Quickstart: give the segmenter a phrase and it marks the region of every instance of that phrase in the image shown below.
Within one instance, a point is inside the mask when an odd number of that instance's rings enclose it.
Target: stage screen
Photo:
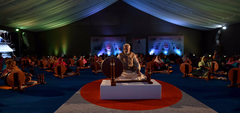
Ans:
[[[97,55],[99,56],[103,54],[104,52],[104,54],[108,54],[108,56],[115,55],[121,53],[123,49],[123,46],[126,42],[126,37],[91,37],[91,55]]]
[[[162,53],[166,55],[173,54],[178,54],[180,57],[183,53],[184,55],[184,36],[180,35],[182,36],[149,36],[148,39],[148,51],[150,55],[154,54],[156,55],[160,55],[158,54]]]
[[[138,38],[136,39],[132,39],[132,51],[135,53],[140,53],[145,55],[146,53],[146,39],[144,38]]]

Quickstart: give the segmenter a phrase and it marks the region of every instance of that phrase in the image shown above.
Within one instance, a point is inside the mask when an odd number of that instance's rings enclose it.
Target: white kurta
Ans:
[[[146,80],[147,78],[145,75],[140,72],[140,73],[142,75],[138,76],[139,74],[137,74],[137,71],[134,72],[130,70],[126,70],[125,72],[124,70],[120,77],[116,78],[119,79],[125,79],[140,80]],[[136,69],[140,71],[141,69],[141,67],[135,55],[134,54],[133,63],[136,67]],[[117,58],[119,58],[121,61],[120,55],[118,55]]]

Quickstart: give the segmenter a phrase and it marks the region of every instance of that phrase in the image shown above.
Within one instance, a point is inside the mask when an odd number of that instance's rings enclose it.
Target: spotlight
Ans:
[[[211,57],[211,55],[208,56]]]
[[[16,29],[16,31],[19,31],[19,29]]]
[[[192,55],[195,56],[195,54]]]
[[[168,52],[166,51],[164,51],[164,53],[166,56]]]
[[[222,26],[223,31],[224,30],[228,28],[226,26]]]
[[[226,57],[226,55],[223,56]]]

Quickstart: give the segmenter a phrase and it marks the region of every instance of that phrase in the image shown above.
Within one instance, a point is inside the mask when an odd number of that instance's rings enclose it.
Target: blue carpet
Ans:
[[[6,90],[0,89],[0,112],[13,113],[52,113],[55,111],[83,86],[88,83],[96,80],[106,78],[102,73],[95,74],[89,69],[85,69],[81,70],[81,76],[73,76],[67,77],[63,79],[54,77],[53,73],[37,68],[34,67],[35,73],[42,73],[46,76],[45,81],[48,84],[42,84],[27,88],[23,92]],[[192,78],[188,77],[186,78],[182,78],[182,74],[179,69],[179,65],[173,64],[173,69],[174,71],[170,74],[153,74],[151,78],[167,82],[174,85],[185,92],[218,112],[223,113],[233,113],[240,112],[240,88],[228,88],[227,85],[230,85],[230,81],[214,80],[207,81],[200,79]],[[0,85],[4,85],[4,82],[1,78]],[[32,80],[37,80],[36,75]],[[75,71],[76,67],[70,67]],[[25,68],[26,72],[29,72],[28,68]],[[144,73],[144,67],[141,71]]]

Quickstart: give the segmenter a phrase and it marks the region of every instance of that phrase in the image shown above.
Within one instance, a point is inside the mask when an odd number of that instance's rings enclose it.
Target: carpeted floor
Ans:
[[[77,91],[71,98],[58,109],[55,113],[76,113],[80,112],[87,113],[91,112],[102,113],[119,113],[123,112],[132,113],[218,113],[206,105],[195,99],[189,95],[182,91],[182,99],[177,103],[171,106],[158,109],[146,110],[126,110],[112,109],[104,107],[103,107],[93,104],[90,103],[84,99],[82,97],[79,92],[81,91]],[[139,107],[135,105],[131,107]]]
[[[63,79],[54,77],[53,73],[37,68],[34,68],[36,73],[41,73],[45,74],[45,80],[48,84],[42,84],[27,88],[26,88],[24,92],[12,91],[0,89],[0,112],[7,113],[53,113],[77,92],[84,85],[93,81],[101,79],[106,78],[102,73],[95,74],[89,69],[80,70],[81,76],[75,76],[67,77]],[[170,75],[164,74],[153,74],[152,78],[166,82],[171,84],[179,88],[183,92],[199,101],[217,112],[224,113],[233,113],[240,112],[240,88],[229,88],[226,86],[230,84],[230,81],[214,80],[206,81],[201,79],[191,78],[182,78],[182,74],[176,64],[172,64],[174,70]],[[185,109],[191,109],[195,104],[188,101],[184,101]],[[3,79],[0,79],[0,86],[5,84],[4,83]],[[89,112],[99,112],[92,110],[95,108],[89,108]],[[75,67],[71,67],[75,72]],[[38,78],[34,77],[32,78],[36,80]],[[111,108],[109,112],[113,112]],[[143,73],[144,69],[141,70]],[[25,69],[28,71],[28,68]],[[178,103],[174,105],[178,105]]]

